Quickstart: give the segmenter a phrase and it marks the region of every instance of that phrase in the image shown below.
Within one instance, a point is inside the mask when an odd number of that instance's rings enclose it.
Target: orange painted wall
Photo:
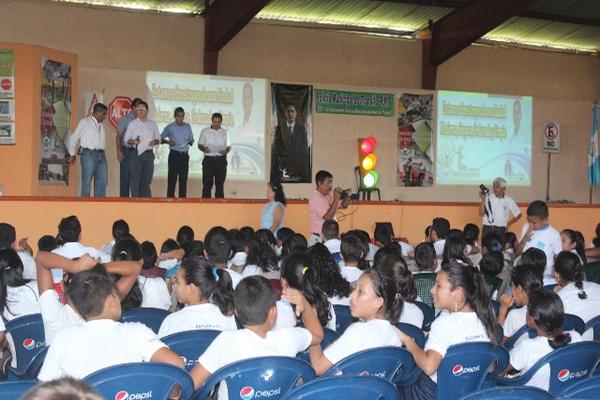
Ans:
[[[7,222],[16,227],[18,237],[28,237],[31,245],[35,248],[38,238],[45,234],[56,234],[59,221],[62,217],[74,214],[78,216],[83,226],[82,243],[94,246],[100,246],[111,240],[111,227],[114,220],[123,218],[127,220],[134,235],[140,240],[149,240],[158,245],[168,237],[175,237],[178,228],[185,224],[190,225],[201,240],[206,231],[213,226],[220,225],[230,228],[241,227],[245,225],[258,226],[263,205],[263,201],[203,200],[182,200],[150,199],[137,201],[116,199],[82,200],[75,198],[34,198],[0,197],[0,221]],[[449,219],[453,227],[462,228],[467,223],[472,222],[479,225],[481,220],[477,213],[478,205],[474,203],[410,203],[392,202],[354,204],[338,214],[342,232],[354,228],[360,228],[373,233],[375,222],[388,221],[393,223],[396,235],[406,237],[413,244],[423,240],[423,231],[435,216],[443,216]],[[555,205],[550,207],[550,222],[558,229],[572,228],[582,231],[588,244],[594,236],[594,230],[600,219],[600,207],[579,205]],[[291,201],[286,210],[286,225],[308,236],[307,201]],[[526,218],[522,218],[512,230],[518,234]],[[521,210],[525,213],[526,206],[521,204]]]
[[[41,60],[45,58],[63,62],[70,64],[72,68],[72,104],[78,104],[77,91],[77,56],[72,54],[39,46],[14,43],[0,42],[0,48],[13,48],[15,55],[15,117],[16,145],[0,145],[0,159],[5,167],[0,172],[0,182],[4,187],[4,192],[16,195],[36,195],[59,196],[75,195],[76,185],[72,184],[72,173],[69,186],[49,185],[38,185],[37,174],[39,161],[40,143]],[[71,113],[71,127],[77,123],[77,114]]]

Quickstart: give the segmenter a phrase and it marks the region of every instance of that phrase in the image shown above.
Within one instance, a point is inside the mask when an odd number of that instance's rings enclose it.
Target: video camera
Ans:
[[[480,184],[479,189],[480,187],[480,192],[485,195],[489,193],[489,188],[487,188],[484,184]]]

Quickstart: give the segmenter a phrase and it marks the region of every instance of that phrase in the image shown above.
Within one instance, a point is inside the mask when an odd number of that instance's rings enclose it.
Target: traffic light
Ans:
[[[375,169],[377,165],[378,157],[374,151],[376,146],[376,141],[375,137],[371,136],[367,138],[359,139],[359,159],[361,188],[368,189],[376,188],[379,180],[379,174]]]

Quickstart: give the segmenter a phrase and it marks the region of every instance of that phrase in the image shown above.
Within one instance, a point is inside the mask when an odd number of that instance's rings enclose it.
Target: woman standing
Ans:
[[[263,211],[261,218],[261,229],[270,229],[274,234],[284,225],[285,209],[287,201],[281,183],[277,181],[267,184],[267,197],[269,201]]]

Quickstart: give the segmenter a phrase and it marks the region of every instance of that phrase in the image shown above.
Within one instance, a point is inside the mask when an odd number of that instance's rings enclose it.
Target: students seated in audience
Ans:
[[[295,253],[285,258],[282,263],[281,268],[281,285],[283,290],[290,288],[295,289],[301,292],[308,303],[315,309],[318,319],[322,326],[335,330],[335,321],[333,308],[329,302],[327,296],[319,285],[319,270],[311,264],[309,257],[304,254]],[[278,304],[278,314],[276,329],[287,327],[292,327],[296,325],[296,314],[293,310],[294,306],[283,299]]]
[[[401,256],[407,256],[411,255],[411,258],[414,250],[411,245],[402,241],[394,241],[393,232],[390,226],[385,224],[381,224],[376,226],[374,233],[375,246],[382,247],[391,243],[395,242],[399,244],[402,252]]]
[[[436,269],[437,265],[437,259],[433,243],[429,242],[423,242],[418,244],[415,248],[415,262],[419,271],[416,273],[423,272],[432,272]]]
[[[281,257],[282,250],[283,244],[285,241],[295,233],[291,228],[287,227],[282,227],[277,231],[276,236],[276,249],[275,249],[277,257]]]
[[[159,340],[156,334],[151,329],[140,323],[123,323],[117,322],[121,316],[121,303],[112,279],[103,265],[99,264],[92,269],[74,274],[68,287],[67,292],[70,302],[85,321],[79,325],[65,328],[57,333],[49,348],[38,377],[42,382],[67,376],[81,379],[94,372],[106,367],[129,362],[164,362],[183,368],[183,360]]]
[[[57,242],[56,237],[49,235],[43,235],[38,241],[38,249],[39,251],[43,251],[50,252],[58,247],[58,243]]]
[[[560,233],[562,244],[562,250],[571,252],[578,255],[581,264],[584,265],[587,261],[585,253],[585,240],[583,235],[581,232],[570,229],[565,229]]]
[[[415,326],[421,329],[423,325],[424,317],[423,312],[414,303],[417,299],[417,290],[414,278],[405,261],[402,257],[397,257],[393,260],[390,256],[385,263],[377,264],[373,268],[392,277],[396,286],[396,293],[402,297],[403,302],[403,306],[398,322],[407,323]]]
[[[283,244],[282,249],[281,257],[284,258],[291,254],[296,252],[303,253],[307,250],[308,243],[306,238],[302,234],[296,233],[285,240]]]
[[[99,261],[85,254],[76,260],[72,260],[49,252],[39,251],[36,256],[38,290],[40,294],[39,301],[44,326],[46,345],[51,344],[57,332],[66,327],[83,323],[83,319],[74,309],[69,302],[65,305],[60,301],[52,283],[51,268],[60,268],[70,275],[92,268]],[[139,262],[124,261],[120,262],[112,262],[106,265],[108,272],[119,277],[115,283],[116,294],[123,300],[136,283],[141,267]]]
[[[15,318],[31,314],[35,314],[40,312],[38,288],[35,280],[31,281],[23,278],[23,265],[21,259],[15,250],[10,248],[0,250],[0,302],[2,306],[2,317],[5,321],[9,321]]]
[[[11,248],[15,250],[20,258],[23,265],[23,277],[26,279],[36,280],[36,268],[35,261],[33,258],[33,251],[27,242],[27,238],[21,238],[17,244],[16,235],[16,231],[14,227],[7,223],[0,223],[0,249],[7,249]]]
[[[505,265],[510,265],[514,266],[516,257],[515,250],[518,244],[516,234],[512,232],[505,232],[504,237],[505,240],[503,254]]]
[[[349,298],[351,291],[350,283],[342,276],[339,266],[333,261],[327,248],[321,243],[316,243],[307,250],[306,254],[309,259],[310,264],[317,270],[316,276],[318,281],[318,286],[326,295],[330,304],[349,305]]]
[[[184,260],[175,277],[176,281],[176,294],[178,302],[186,305],[183,309],[167,316],[163,322],[158,333],[160,338],[171,334],[188,330],[203,329],[224,330],[237,329],[233,312],[233,289],[230,276],[225,270],[212,267],[206,259],[193,258]]]
[[[113,252],[112,257],[113,261],[134,261],[142,264],[142,256],[139,243],[134,238],[123,237],[117,241],[113,247]],[[123,311],[126,311],[135,308],[141,307],[143,303],[143,294],[140,284],[139,286],[139,275],[138,277],[138,281],[134,284],[126,295],[121,301],[121,307]],[[118,275],[112,274],[113,279],[118,279]]]
[[[430,230],[430,238],[434,245],[436,252],[436,256],[439,258],[442,258],[445,245],[446,236],[450,228],[450,224],[448,220],[444,218],[439,217],[433,219],[432,224]]]
[[[335,364],[344,358],[362,350],[383,346],[402,346],[397,328],[393,325],[398,321],[403,305],[401,297],[397,294],[395,282],[391,276],[374,269],[365,272],[359,279],[356,287],[351,294],[350,305],[352,316],[361,320],[349,326],[339,338],[324,350],[319,345],[310,347],[309,351],[311,363],[317,375],[322,375]]]
[[[140,245],[142,260],[142,270],[138,279],[138,285],[142,293],[142,301],[140,307],[147,307],[168,310],[172,307],[171,297],[164,278],[164,270],[155,266],[158,257],[155,245],[147,240]],[[162,277],[160,276],[162,272]]]
[[[240,272],[246,264],[247,254],[247,244],[251,239],[247,240],[244,234],[240,230],[236,229],[230,229],[228,233],[231,245],[231,250],[232,254],[231,258],[227,261],[227,268]]]
[[[340,247],[341,245],[339,227],[338,222],[332,219],[328,219],[323,222],[321,233],[321,238],[323,243],[327,248],[331,254],[332,259],[338,264],[342,259],[340,252]]]
[[[582,280],[584,279],[582,266],[577,255],[571,252],[563,252],[559,253],[554,264],[555,277],[558,284],[555,288],[564,305],[565,312],[569,314],[573,314],[579,317],[586,323],[593,318],[600,315],[600,286],[596,283]],[[593,340],[593,329],[584,332],[583,338],[587,340]]]
[[[372,243],[371,244],[371,239],[369,234],[367,231],[359,229],[352,229],[354,230],[347,231],[346,234],[352,234],[358,237],[368,249],[368,252],[365,259],[371,265],[374,259],[375,252],[380,248]]]
[[[510,364],[508,371],[515,369],[523,373],[527,371],[539,360],[554,350],[582,340],[581,336],[575,331],[562,331],[565,312],[561,300],[557,294],[546,290],[539,290],[530,294],[527,309],[527,325],[536,331],[538,337],[530,338],[528,336],[510,351]],[[550,377],[550,365],[545,365],[533,375],[526,385],[548,390]]]
[[[462,233],[463,232],[467,246],[471,247],[470,248],[469,255],[472,255],[480,253],[479,240],[480,230],[478,226],[472,223],[469,223],[464,226]]]
[[[193,229],[190,226],[186,225],[182,225],[178,231],[176,236],[176,240],[180,247],[183,247],[185,243],[190,243],[194,241],[195,233]]]
[[[373,261],[373,265],[381,263],[384,258],[389,257],[402,257],[402,251],[400,245],[396,242],[392,242],[378,249],[376,253]]]
[[[442,265],[455,262],[460,263],[464,265],[471,265],[471,261],[467,257],[466,242],[462,233],[463,232],[458,231],[446,237],[442,257]]]
[[[191,372],[195,387],[199,388],[216,370],[231,363],[249,358],[265,356],[282,356],[295,357],[297,353],[304,350],[310,345],[316,345],[320,343],[323,337],[323,330],[315,312],[312,307],[299,291],[288,288],[284,289],[283,298],[295,305],[297,315],[302,317],[304,328],[288,328],[276,330],[272,330],[277,318],[276,300],[277,296],[266,278],[259,276],[243,278],[235,290],[234,297],[235,312],[245,329],[223,331],[199,358],[199,362]],[[226,386],[222,383],[219,389],[219,399],[227,399]]]
[[[30,390],[20,399],[24,400],[104,400],[104,398],[87,384],[77,379],[67,377],[46,382],[41,383]]]
[[[447,314],[438,316],[432,323],[429,335],[424,349],[420,348],[409,336],[401,332],[400,337],[406,348],[413,356],[417,366],[425,373],[420,376],[415,385],[399,389],[401,398],[408,399],[431,399],[437,397],[437,370],[448,349],[452,345],[466,342],[483,341],[490,341],[497,343],[497,330],[495,318],[491,306],[490,299],[483,275],[473,267],[457,263],[451,263],[443,266],[441,271],[437,273],[436,282],[431,291],[436,308],[446,310]]]
[[[107,254],[112,254],[112,248],[117,240],[125,236],[130,234],[130,229],[128,224],[124,219],[119,219],[114,222],[112,226],[112,234],[113,240],[101,247],[101,251]]]
[[[504,284],[504,280],[508,281],[512,270],[504,272],[504,260],[502,252],[498,251],[493,251],[485,254],[482,258],[479,265],[479,269],[484,275],[489,288],[495,286],[497,278],[499,281],[496,290],[492,293],[490,293],[492,299],[496,300],[499,294],[503,294],[505,286]],[[507,272],[509,276],[504,276]]]
[[[537,200],[529,204],[527,211],[527,223],[523,226],[516,253],[520,255],[529,248],[534,247],[542,250],[546,255],[547,261],[545,275],[551,275],[555,257],[558,253],[562,251],[562,242],[559,232],[549,224],[549,212],[548,207],[544,201]]]
[[[368,263],[365,258],[368,251],[368,249],[358,237],[352,234],[346,234],[342,236],[341,245],[341,254],[342,262],[339,264],[341,275],[350,283],[357,281],[360,276],[368,267]]]
[[[240,228],[240,232],[244,235],[246,241],[247,241],[254,237],[255,231],[255,229],[249,226],[244,226]]]
[[[180,247],[176,240],[169,238],[164,241],[161,246],[160,251],[159,262],[158,266],[164,269],[166,278],[170,279],[174,277],[178,269],[180,263],[182,259],[185,255],[185,251]]]
[[[260,275],[264,276],[268,279],[279,279],[280,275],[277,257],[273,248],[268,243],[255,239],[251,239],[247,245],[247,255],[246,262],[241,271],[243,277],[255,275]]]
[[[512,294],[504,294],[499,297],[500,307],[497,318],[498,324],[502,325],[504,333],[503,343],[505,342],[526,324],[527,306],[529,302],[529,296],[534,292],[543,288],[543,276],[540,269],[528,264],[516,265],[511,274],[512,290]],[[518,343],[526,338],[528,334],[524,334],[516,343]],[[515,306],[509,313],[509,308]]]
[[[243,278],[241,274],[237,272],[227,268],[227,262],[231,253],[231,244],[227,230],[221,226],[217,226],[212,228],[206,233],[204,241],[205,251],[205,256],[214,267],[226,270],[229,274],[231,278],[233,288],[235,289],[237,285]]]
[[[276,245],[276,240],[275,236],[271,230],[267,229],[258,229],[255,233],[252,238],[256,239],[266,244],[272,248],[275,249]]]

